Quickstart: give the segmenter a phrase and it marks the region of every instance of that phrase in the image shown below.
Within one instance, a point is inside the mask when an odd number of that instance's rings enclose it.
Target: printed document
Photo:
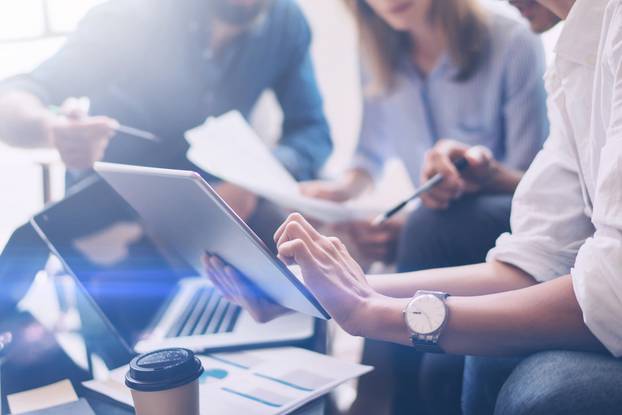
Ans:
[[[277,204],[330,224],[354,220],[367,220],[383,212],[388,206],[380,206],[353,202],[339,203],[307,197],[301,194],[298,184],[294,178],[271,152],[269,147],[262,141],[239,113],[234,111],[217,118],[210,118],[202,125],[185,133],[190,146],[188,159],[202,169],[219,178],[242,187]]]
[[[244,414],[253,415],[273,415],[286,414],[327,393],[343,382],[360,376],[372,370],[371,367],[346,362],[317,353],[297,348],[274,348],[249,351],[203,355],[199,356],[205,370],[199,380],[201,414],[212,415]],[[124,376],[129,367],[125,366],[110,372],[109,379],[86,381],[83,386],[133,407],[130,390],[124,385]]]

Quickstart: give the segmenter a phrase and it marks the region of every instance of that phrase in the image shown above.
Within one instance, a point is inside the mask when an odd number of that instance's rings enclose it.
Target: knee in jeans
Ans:
[[[495,411],[495,415],[545,415],[566,414],[573,413],[570,409],[577,406],[573,403],[578,397],[577,383],[573,381],[573,368],[565,364],[567,352],[554,352],[538,353],[527,358],[519,364],[502,387],[497,400]]]

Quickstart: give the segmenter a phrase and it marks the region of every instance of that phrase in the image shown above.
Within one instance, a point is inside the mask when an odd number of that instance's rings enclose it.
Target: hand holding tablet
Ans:
[[[206,270],[206,275],[226,300],[242,307],[258,322],[264,323],[291,312],[292,311],[280,305],[272,300],[251,281],[231,266],[226,264],[218,256],[207,253],[204,258],[204,263]]]

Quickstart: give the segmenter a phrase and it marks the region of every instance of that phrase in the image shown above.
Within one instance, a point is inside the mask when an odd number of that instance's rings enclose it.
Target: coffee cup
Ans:
[[[125,384],[130,388],[137,415],[199,415],[199,378],[204,371],[201,362],[190,350],[179,348],[171,348],[148,353],[137,356],[130,363],[130,367],[125,378]]]

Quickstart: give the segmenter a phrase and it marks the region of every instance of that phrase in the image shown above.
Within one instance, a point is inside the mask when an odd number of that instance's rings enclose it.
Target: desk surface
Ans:
[[[90,378],[88,372],[79,366],[79,359],[72,359],[61,345],[57,342],[57,338],[29,314],[25,312],[0,320],[0,331],[12,331],[14,340],[9,356],[2,366],[0,375],[2,403],[2,414],[8,413],[6,395],[32,389],[43,386],[65,379],[70,379],[79,396],[86,398],[96,414],[117,415],[124,415],[133,414],[132,410],[107,398],[81,387],[81,382]],[[321,398],[292,413],[296,415],[322,415],[325,411],[325,399]]]

